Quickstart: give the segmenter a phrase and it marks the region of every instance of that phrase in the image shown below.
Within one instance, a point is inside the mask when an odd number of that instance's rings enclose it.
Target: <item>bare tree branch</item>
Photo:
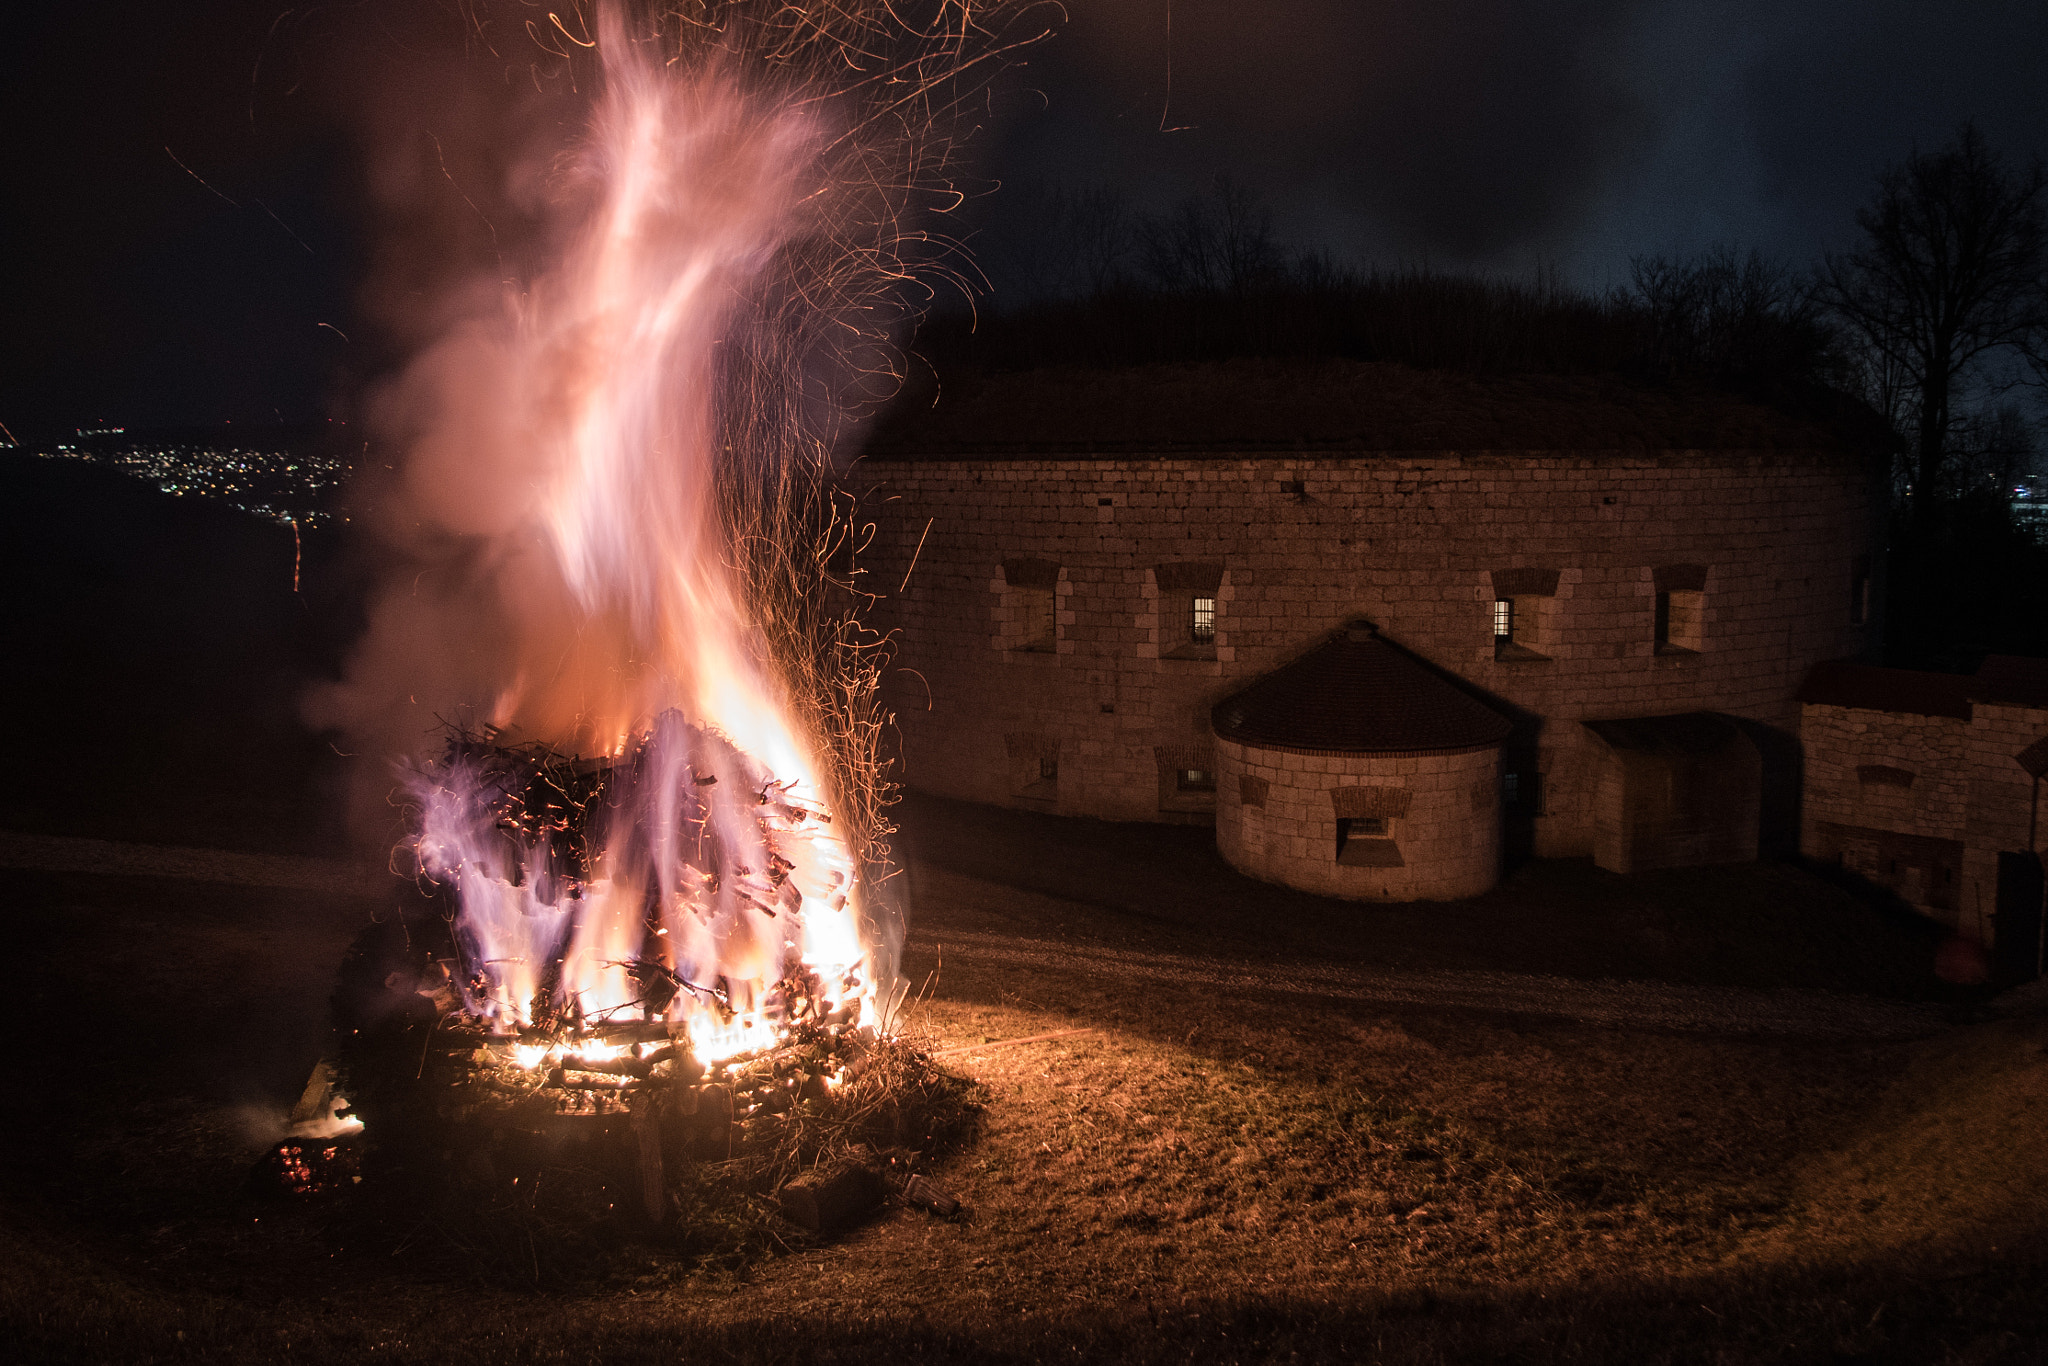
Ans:
[[[2048,325],[2048,293],[2042,277],[2048,234],[2042,202],[2044,171],[2038,160],[2021,169],[2008,168],[1973,124],[1964,124],[1951,144],[1933,153],[1917,153],[1879,175],[1876,199],[1857,215],[1867,240],[1857,251],[1827,255],[1818,276],[1822,299],[1868,353],[1867,369],[1886,378],[1893,416],[1910,419],[1915,432],[1911,485],[1917,522],[1947,485],[1959,407],[1994,356],[2037,354]]]

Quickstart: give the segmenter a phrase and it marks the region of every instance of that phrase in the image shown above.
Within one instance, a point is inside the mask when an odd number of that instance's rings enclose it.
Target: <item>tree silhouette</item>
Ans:
[[[1822,296],[1896,397],[1892,415],[1913,430],[1913,453],[1908,475],[1916,528],[1930,527],[1936,501],[1951,489],[1952,436],[1962,415],[1958,406],[2000,352],[2018,360],[2048,331],[2048,294],[2042,276],[2048,233],[2042,205],[2043,170],[2038,160],[2023,169],[2008,168],[1973,124],[1964,124],[1951,144],[1935,152],[1914,154],[1879,174],[1876,198],[1856,216],[1866,238],[1858,250],[1826,256],[1819,275]]]
[[[1753,249],[1745,256],[1725,244],[1689,258],[1641,255],[1631,257],[1632,300],[1642,311],[1646,337],[1639,364],[1644,373],[1665,378],[1696,375],[1741,392],[1770,396],[1808,389],[1835,370],[1834,338],[1823,318],[1807,273],[1767,259]]]

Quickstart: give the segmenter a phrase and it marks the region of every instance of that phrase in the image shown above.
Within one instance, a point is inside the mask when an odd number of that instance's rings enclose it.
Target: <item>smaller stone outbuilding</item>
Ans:
[[[2040,972],[2043,948],[2043,777],[2048,774],[2048,661],[1992,656],[1970,677],[1831,662],[1814,667],[1800,691],[1806,769],[1801,851],[1890,890],[1906,903],[1988,947],[2005,976],[2030,977]]]
[[[1298,658],[1221,701],[1213,709],[1218,849],[1229,863],[1253,877],[1316,893],[1364,901],[1443,900],[1479,894],[1496,883],[1500,870],[1502,748],[1514,722],[1429,665],[1381,637],[1370,622],[1355,621]]]

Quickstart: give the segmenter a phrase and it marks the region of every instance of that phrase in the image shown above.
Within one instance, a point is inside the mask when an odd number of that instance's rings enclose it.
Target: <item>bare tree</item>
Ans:
[[[1220,275],[1214,216],[1205,199],[1190,195],[1162,213],[1147,213],[1140,218],[1137,231],[1138,252],[1143,268],[1153,285],[1168,293],[1206,292],[1215,289]]]
[[[2019,478],[2032,473],[2037,451],[2036,428],[2018,404],[2006,403],[1976,411],[1957,423],[1951,449],[1957,485],[2008,496]]]
[[[982,242],[981,263],[997,293],[1010,303],[1067,299],[1099,295],[1122,282],[1135,244],[1133,219],[1121,190],[1105,183],[1078,187],[1029,183],[1006,187],[999,227]]]
[[[1243,292],[1274,277],[1284,269],[1284,256],[1273,234],[1270,212],[1250,190],[1225,176],[1218,178],[1212,195],[1186,197],[1166,212],[1141,218],[1136,239],[1142,265],[1156,286],[1169,293]]]
[[[1648,361],[1668,375],[1697,374],[1745,387],[1812,380],[1830,359],[1831,340],[1810,284],[1786,266],[1751,251],[1745,258],[1724,244],[1691,259],[1641,255],[1630,258],[1634,300],[1649,322]]]
[[[1219,227],[1219,255],[1225,288],[1240,293],[1256,285],[1271,281],[1283,267],[1283,256],[1273,233],[1271,211],[1251,190],[1224,175],[1217,180],[1215,191],[1216,210]]]
[[[2018,360],[2048,329],[2048,295],[2041,278],[2048,234],[2042,203],[2044,172],[2038,160],[2022,169],[2009,169],[1973,124],[1964,124],[1952,144],[1932,153],[1916,153],[1880,174],[1876,198],[1857,217],[1867,239],[1857,251],[1826,256],[1818,278],[1823,298],[1853,337],[1870,351],[1869,367],[1902,380],[1905,392],[1893,410],[1910,418],[1914,429],[1911,477],[1915,521],[1923,526],[1947,480],[1952,438],[1973,385],[1984,379],[1986,366],[2000,352]]]

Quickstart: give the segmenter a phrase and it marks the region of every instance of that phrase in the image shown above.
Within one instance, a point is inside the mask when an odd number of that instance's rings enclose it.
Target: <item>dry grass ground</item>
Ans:
[[[928,987],[909,1024],[987,1090],[983,1138],[941,1172],[973,1216],[953,1223],[898,1209],[842,1240],[725,1271],[689,1270],[652,1247],[630,1254],[602,1281],[534,1288],[481,1277],[447,1252],[450,1229],[390,1226],[359,1240],[332,1212],[255,1203],[237,1185],[317,1032],[318,1001],[364,905],[295,893],[69,875],[20,877],[15,923],[21,1018],[93,1022],[41,1040],[0,1132],[0,1322],[21,1358],[41,1360],[1015,1360],[2040,1361],[2048,1335],[2048,1020],[2021,1016],[1890,1042],[1659,1031],[1420,1007],[1392,1010],[1194,983],[1112,990],[1082,973],[913,952],[908,967]],[[1055,949],[1072,904],[930,868],[958,917],[1040,918]],[[1076,1027],[1093,1033],[1013,1048],[985,1043]]]

